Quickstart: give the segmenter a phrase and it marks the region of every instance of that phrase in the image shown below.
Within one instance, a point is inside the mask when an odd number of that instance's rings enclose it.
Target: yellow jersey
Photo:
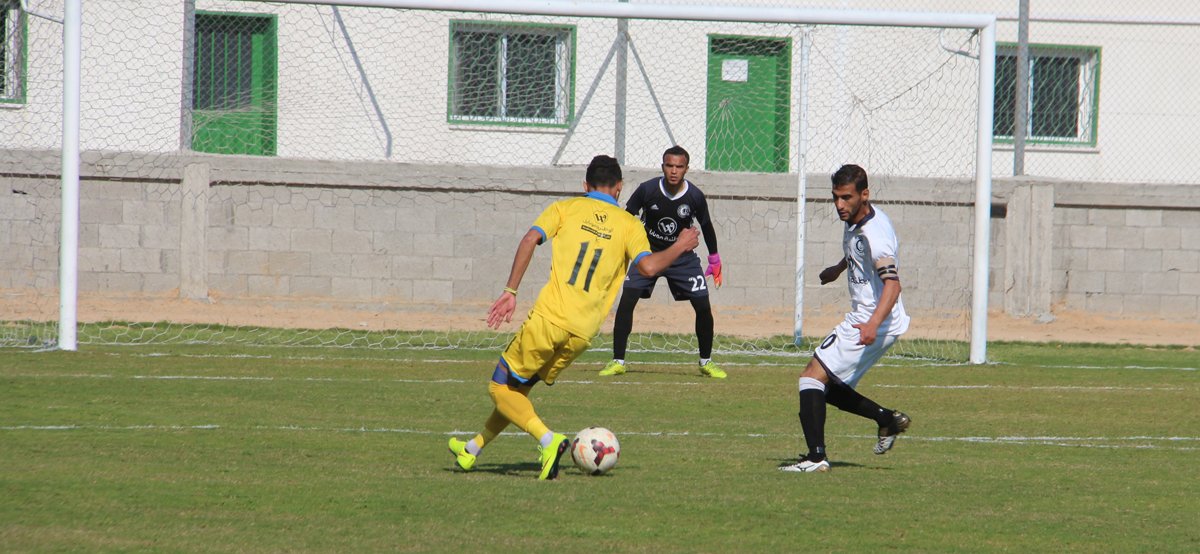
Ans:
[[[542,241],[552,239],[551,274],[531,310],[573,334],[589,339],[595,336],[622,286],[629,264],[650,253],[650,246],[641,221],[620,207],[611,195],[593,191],[584,196],[556,202],[547,207],[535,221],[533,228],[542,234]]]

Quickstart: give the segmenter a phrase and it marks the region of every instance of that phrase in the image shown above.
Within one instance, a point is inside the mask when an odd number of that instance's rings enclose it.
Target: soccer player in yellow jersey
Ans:
[[[487,325],[493,329],[511,320],[516,308],[516,294],[537,246],[552,238],[551,275],[518,332],[502,354],[489,383],[489,394],[495,406],[482,431],[468,442],[451,437],[448,445],[460,469],[471,470],[481,449],[500,434],[512,422],[538,440],[541,466],[540,479],[555,479],[560,459],[569,447],[567,436],[552,432],[535,412],[527,395],[538,380],[552,386],[560,372],[587,349],[616,298],[631,261],[643,274],[655,275],[667,268],[678,256],[697,247],[699,231],[689,227],[670,248],[652,254],[642,222],[617,205],[623,183],[621,168],[615,158],[602,155],[594,157],[586,170],[585,195],[553,203],[543,211],[518,245],[506,287],[489,311]]]

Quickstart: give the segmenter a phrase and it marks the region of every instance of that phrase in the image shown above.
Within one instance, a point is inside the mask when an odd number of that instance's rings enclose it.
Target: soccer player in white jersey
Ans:
[[[883,454],[892,448],[897,436],[909,427],[911,419],[902,412],[881,407],[855,390],[857,383],[907,329],[910,321],[902,304],[898,254],[898,240],[891,222],[885,213],[870,204],[867,173],[858,165],[843,165],[832,177],[833,200],[840,219],[846,223],[843,238],[844,257],[839,263],[825,269],[819,275],[822,285],[834,281],[846,270],[852,309],[840,324],[822,341],[799,379],[800,420],[808,450],[797,462],[779,469],[791,472],[828,472],[830,467],[825,448],[824,431],[827,404],[874,421],[878,426],[878,439],[874,449],[874,454]]]

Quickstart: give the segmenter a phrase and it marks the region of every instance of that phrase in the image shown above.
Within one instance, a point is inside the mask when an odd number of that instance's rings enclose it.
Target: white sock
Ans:
[[[623,366],[624,364],[625,366],[625,361],[622,359],[615,359],[615,358],[611,361],[618,363]]]
[[[824,392],[826,388],[825,384],[816,379],[807,377],[800,377],[798,381],[798,389],[802,391],[810,389],[815,389]]]
[[[551,443],[553,439],[553,432],[548,430],[539,440],[540,444],[543,448],[548,447]]]
[[[706,364],[712,360],[709,358],[701,358],[699,361],[699,365],[702,366]]]
[[[481,450],[481,445],[480,447],[474,439],[470,439],[466,444],[465,449],[467,453],[477,456]]]

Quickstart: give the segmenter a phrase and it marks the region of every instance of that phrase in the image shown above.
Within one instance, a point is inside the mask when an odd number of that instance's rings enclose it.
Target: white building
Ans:
[[[632,166],[655,167],[660,150],[676,142],[690,148],[694,167],[722,171],[795,172],[802,151],[808,171],[822,171],[847,158],[866,160],[881,174],[960,177],[972,175],[977,40],[962,30],[902,30],[875,28],[541,17],[205,0],[97,1],[83,2],[82,149],[170,153],[188,149],[294,158],[529,165],[584,163],[595,152],[616,152]],[[1200,43],[1200,3],[1167,0],[1154,5],[1043,0],[1034,2],[1030,27],[1031,59],[1025,168],[1028,175],[1079,181],[1200,183],[1200,165],[1190,162],[1200,151],[1190,131],[1200,126],[1200,67],[1186,59]],[[0,148],[56,149],[61,129],[61,28],[62,0],[0,0],[4,50],[0,102]],[[1017,1],[804,2],[729,2],[748,6],[991,12],[999,16],[994,171],[997,176],[1011,175]]]

